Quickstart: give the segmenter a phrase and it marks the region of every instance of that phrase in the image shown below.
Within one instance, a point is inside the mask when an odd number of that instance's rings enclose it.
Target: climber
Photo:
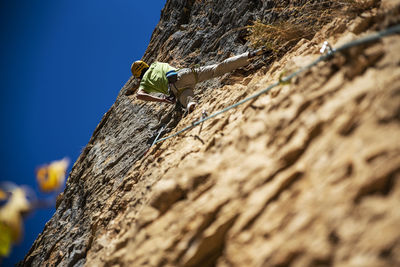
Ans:
[[[263,48],[254,51],[243,53],[243,54],[229,58],[219,63],[207,66],[192,68],[177,69],[171,66],[167,63],[155,62],[149,66],[146,62],[140,60],[134,62],[131,66],[131,71],[134,77],[140,81],[139,89],[136,94],[137,99],[147,101],[160,102],[174,104],[177,98],[180,103],[189,113],[193,111],[197,104],[194,99],[194,94],[193,90],[196,83],[220,76],[236,69],[247,65],[250,63],[248,59],[258,56],[267,51]],[[151,93],[162,93],[162,98],[151,94]]]

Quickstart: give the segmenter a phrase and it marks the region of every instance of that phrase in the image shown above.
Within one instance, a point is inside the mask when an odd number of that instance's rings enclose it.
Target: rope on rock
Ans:
[[[394,26],[387,29],[347,43],[343,45],[336,49],[333,49],[329,46],[328,52],[322,55],[314,61],[307,66],[303,67],[289,75],[270,85],[266,88],[257,93],[238,102],[225,108],[197,121],[175,133],[171,135],[157,140],[156,137],[154,144],[161,142],[174,137],[199,125],[208,120],[237,107],[242,104],[259,97],[261,95],[266,93],[275,87],[283,83],[289,82],[291,79],[316,65],[320,62],[331,58],[335,54],[356,46],[376,41],[382,38],[393,34],[400,33],[400,24],[395,26]]]

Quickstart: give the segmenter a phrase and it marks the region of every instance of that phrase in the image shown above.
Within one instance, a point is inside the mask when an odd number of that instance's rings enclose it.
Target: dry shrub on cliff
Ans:
[[[247,27],[249,34],[247,38],[254,48],[264,46],[275,52],[279,51],[285,47],[289,47],[298,41],[303,38],[309,39],[326,24],[337,17],[351,17],[373,7],[378,1],[374,0],[340,0],[336,1],[294,1],[288,6],[277,6],[270,9],[268,13],[269,17],[268,21],[255,20],[252,25]]]

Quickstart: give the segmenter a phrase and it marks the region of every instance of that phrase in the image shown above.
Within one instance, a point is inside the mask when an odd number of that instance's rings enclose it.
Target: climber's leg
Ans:
[[[178,71],[178,80],[176,83],[177,88],[193,87],[196,83],[204,81],[213,78],[221,76],[226,73],[230,72],[238,68],[245,66],[249,64],[249,52],[245,52],[245,53],[226,59],[220,63],[215,64],[207,66],[196,68],[188,68],[182,69]]]
[[[240,55],[228,58],[220,63],[212,65],[196,68],[188,68],[182,69],[178,71],[178,78],[175,84],[176,87],[174,91],[175,95],[177,95],[179,100],[182,105],[190,111],[195,106],[194,95],[193,89],[196,83],[204,81],[213,78],[218,77],[224,74],[232,71],[238,68],[245,66],[249,64],[249,51]]]
[[[248,59],[249,57],[249,52],[248,52],[226,59],[220,63],[215,64],[198,68],[195,70],[197,73],[198,81],[196,82],[201,82],[206,80],[224,75],[224,74],[232,71],[241,67],[243,67],[249,64],[250,63]]]
[[[193,111],[193,110],[197,103],[196,103],[194,99],[194,95],[193,88],[192,87],[182,90],[179,96],[179,101],[189,112]]]
[[[177,80],[175,84],[178,89],[179,87],[179,91],[182,88],[193,88],[197,82],[197,81],[192,69],[188,68],[185,68],[178,71],[178,76]]]

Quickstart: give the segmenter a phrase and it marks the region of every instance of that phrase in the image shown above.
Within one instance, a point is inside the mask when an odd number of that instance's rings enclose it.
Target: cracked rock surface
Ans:
[[[258,69],[245,77],[240,72],[209,82],[196,88],[200,104],[193,114],[183,117],[170,106],[139,102],[125,92],[134,86],[132,79],[123,87],[115,103],[105,115],[72,170],[64,193],[59,198],[56,212],[36,241],[20,266],[396,266],[400,265],[400,118],[400,35],[392,35],[377,42],[352,49],[316,66],[292,80],[290,84],[282,84],[256,99],[204,123],[200,134],[198,127],[156,145],[143,157],[161,125],[168,122],[172,134],[201,117],[203,108],[211,114],[261,90],[281,78],[282,73],[289,73],[317,58],[321,44],[327,40],[335,47],[354,39],[398,23],[399,1],[380,1],[378,7],[352,20],[338,19],[327,25],[310,40],[302,40],[276,62]],[[211,27],[238,27],[266,11],[271,1],[244,1],[235,11],[223,1],[176,1],[167,2],[144,58],[177,61],[185,57],[186,44],[200,50],[200,54],[189,58],[205,63],[214,58],[212,52],[218,51],[208,44],[195,41],[214,31],[197,29],[192,37],[192,27],[209,23]],[[247,48],[238,38],[216,45],[235,52]],[[183,55],[173,58],[162,50],[175,40],[181,40],[174,48]],[[161,32],[172,25],[181,29],[167,36]],[[215,15],[207,12],[211,8]]]

